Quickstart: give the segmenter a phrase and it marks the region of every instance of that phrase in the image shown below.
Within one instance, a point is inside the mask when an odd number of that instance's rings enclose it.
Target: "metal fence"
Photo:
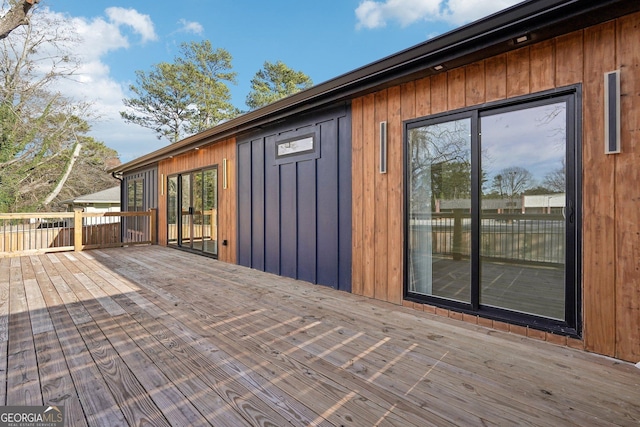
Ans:
[[[482,214],[480,224],[480,254],[483,258],[507,262],[523,262],[561,264],[565,262],[565,223],[562,215],[550,214]],[[471,253],[471,219],[468,213],[438,213],[413,215],[410,222],[409,233],[409,244],[411,250],[454,257],[469,257]]]
[[[122,212],[88,213],[78,210],[74,212],[56,213],[18,213],[0,214],[0,257],[62,251],[79,251],[85,249],[123,246],[135,244],[149,244],[156,243],[156,211],[153,209],[146,212]]]

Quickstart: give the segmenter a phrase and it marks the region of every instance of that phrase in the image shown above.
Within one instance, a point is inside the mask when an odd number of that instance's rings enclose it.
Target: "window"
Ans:
[[[577,132],[579,114],[575,101],[579,90],[575,87],[556,94],[543,94],[414,121],[406,122],[406,234],[406,298],[556,332],[579,335],[578,220],[578,177],[579,164]]]
[[[276,145],[277,149],[277,157],[289,156],[289,155],[313,152],[314,146],[314,140],[312,136],[309,136],[304,138],[292,140],[284,142],[280,142]]]
[[[216,166],[208,169],[187,172],[167,177],[168,196],[167,203],[167,226],[168,244],[191,250],[198,251],[214,256],[218,256],[218,171]]]
[[[144,211],[143,202],[143,180],[132,180],[128,181],[127,186],[127,211]]]
[[[295,132],[285,134],[279,136],[275,143],[275,165],[316,159],[320,157],[319,145],[315,133],[310,133],[307,128],[303,134],[302,131]]]
[[[408,150],[410,166],[409,185],[409,221],[410,227],[409,291],[420,295],[441,297],[470,303],[469,286],[458,287],[451,283],[468,283],[470,274],[470,241],[468,234],[470,223],[471,177],[471,121],[468,116],[457,119],[447,119],[441,122],[435,121],[427,125],[413,128],[408,132]]]

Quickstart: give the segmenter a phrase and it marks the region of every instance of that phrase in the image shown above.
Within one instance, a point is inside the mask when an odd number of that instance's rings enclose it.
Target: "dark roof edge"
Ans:
[[[584,28],[640,9],[640,2],[633,0],[529,0],[516,5],[374,62],[253,111],[248,112],[212,128],[113,168],[108,172],[121,173],[148,166],[166,158],[184,153],[196,147],[220,141],[251,129],[318,106],[345,100],[348,96],[369,90],[403,73],[408,75],[416,71],[437,65],[442,61],[449,61],[469,55],[473,50],[484,49],[489,51],[492,46],[503,44],[516,34],[533,32],[541,28],[554,26],[557,34],[570,32],[576,29],[559,24],[583,16],[589,19],[578,19],[580,28]],[[610,6],[624,5],[618,13]]]

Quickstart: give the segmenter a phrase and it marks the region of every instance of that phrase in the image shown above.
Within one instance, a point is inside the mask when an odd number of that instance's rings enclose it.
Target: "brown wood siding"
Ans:
[[[160,193],[158,200],[158,241],[160,245],[167,245],[167,205],[166,182],[168,176],[180,173],[217,165],[218,169],[218,241],[228,240],[227,247],[221,244],[217,247],[219,251],[218,260],[236,264],[236,238],[237,234],[236,195],[236,175],[235,171],[236,157],[236,144],[235,137],[227,140],[192,151],[160,162],[158,166],[158,179],[163,181],[158,183],[158,188],[163,189]],[[227,189],[223,189],[223,161],[226,157],[227,161]]]
[[[640,361],[640,205],[639,201],[640,175],[640,62],[640,13],[618,20],[616,42],[617,66],[621,71],[621,141],[623,154],[615,156],[617,160],[615,172],[615,195],[616,245],[615,250],[617,258],[615,275],[616,281],[616,356],[636,362]]]
[[[511,52],[353,100],[353,292],[402,305],[403,237],[404,206],[403,193],[403,121],[465,107],[575,84],[583,84],[582,164],[582,289],[583,341],[565,340],[570,345],[636,362],[640,359],[640,212],[637,193],[640,183],[639,146],[640,120],[640,14],[636,13],[620,19],[515,50]],[[621,69],[622,99],[622,154],[604,155],[603,72]],[[382,178],[378,172],[378,125],[385,119],[388,123],[388,173]],[[550,341],[561,342],[548,334]],[[389,226],[382,231],[383,222]]]

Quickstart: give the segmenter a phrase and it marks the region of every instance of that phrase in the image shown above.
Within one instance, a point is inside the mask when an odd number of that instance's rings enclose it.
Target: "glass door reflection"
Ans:
[[[561,102],[528,108],[488,114],[481,117],[482,173],[484,181],[482,189],[480,239],[481,271],[480,304],[560,320],[565,320],[566,195],[567,189],[566,169],[567,119],[566,102]]]

